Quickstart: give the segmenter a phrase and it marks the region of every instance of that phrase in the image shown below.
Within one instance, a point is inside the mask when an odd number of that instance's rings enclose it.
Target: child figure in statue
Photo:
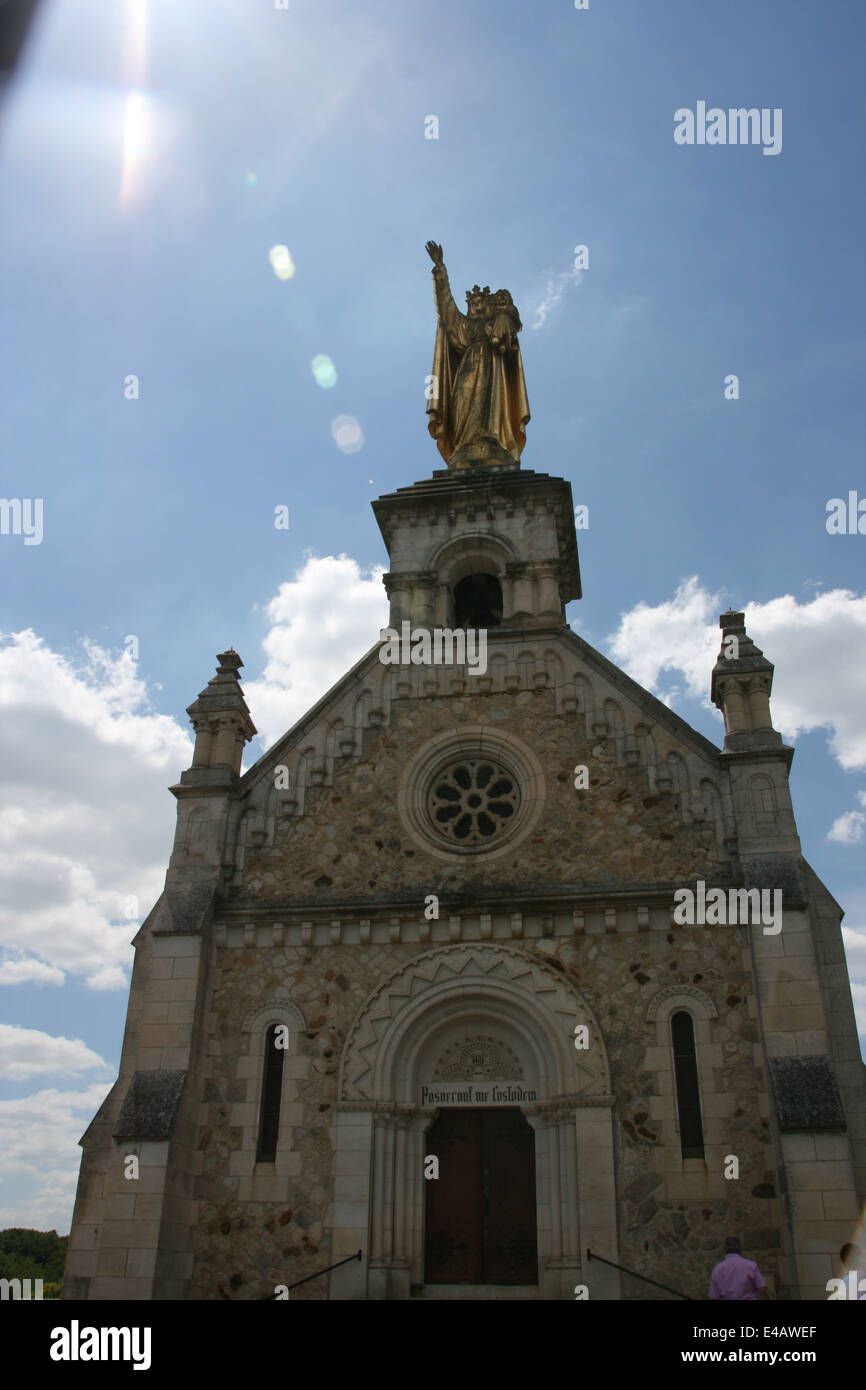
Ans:
[[[517,346],[517,335],[522,327],[518,312],[509,291],[501,289],[492,296],[492,315],[489,327],[490,338],[493,348],[500,353],[512,350]]]

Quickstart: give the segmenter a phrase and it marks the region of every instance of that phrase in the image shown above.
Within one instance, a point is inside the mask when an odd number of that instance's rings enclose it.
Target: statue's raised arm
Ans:
[[[476,286],[466,293],[467,309],[465,316],[457,307],[450,288],[441,245],[429,240],[425,246],[432,261],[437,320],[432,379],[428,392],[428,428],[449,468],[475,467],[484,465],[517,466],[525,443],[525,425],[530,419],[518,337],[522,326],[509,292],[501,289],[492,295],[488,286]]]
[[[426,248],[433,262],[434,289],[438,319],[447,336],[450,346],[460,354],[465,349],[469,340],[466,328],[466,316],[461,313],[454,301],[444,263],[442,246],[430,241]]]

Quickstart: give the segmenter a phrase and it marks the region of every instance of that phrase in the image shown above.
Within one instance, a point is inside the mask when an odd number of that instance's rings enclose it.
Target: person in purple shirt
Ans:
[[[754,1301],[768,1298],[766,1283],[756,1263],[742,1258],[740,1240],[734,1236],[727,1236],[725,1243],[725,1258],[714,1267],[710,1281],[708,1299],[730,1301]]]

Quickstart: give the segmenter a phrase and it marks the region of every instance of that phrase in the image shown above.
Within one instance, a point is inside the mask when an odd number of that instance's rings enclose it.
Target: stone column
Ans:
[[[423,1177],[423,1161],[425,1153],[425,1138],[429,1115],[416,1114],[409,1117],[409,1173],[407,1187],[407,1198],[408,1216],[406,1241],[409,1266],[409,1283],[422,1283],[424,1276],[424,1229],[425,1181]]]
[[[371,1225],[371,1261],[381,1261],[384,1254],[384,1222],[385,1218],[384,1195],[385,1153],[388,1122],[386,1115],[376,1114],[374,1119],[373,1192],[373,1217]]]
[[[523,1112],[534,1132],[536,1181],[536,1230],[539,1261],[539,1277],[542,1294],[546,1281],[546,1269],[551,1257],[551,1191],[550,1168],[550,1130],[541,1113],[537,1110],[529,1113]]]
[[[515,619],[534,616],[533,589],[533,582],[528,572],[528,566],[521,562],[510,562],[506,567],[506,574],[512,584],[513,606],[511,617]]]
[[[395,1173],[394,1210],[394,1248],[393,1252],[395,1261],[403,1261],[406,1257],[406,1246],[405,1241],[406,1225],[407,1143],[407,1123],[405,1117],[399,1116],[395,1123]]]
[[[576,1266],[580,1264],[579,1228],[577,1207],[578,1197],[577,1162],[574,1115],[568,1114],[560,1120],[559,1129],[561,1148],[561,1159],[563,1186],[562,1213],[562,1236],[563,1260]]]
[[[537,611],[538,616],[549,617],[555,619],[562,619],[562,605],[560,595],[558,572],[559,567],[554,563],[546,563],[534,566],[534,572],[537,579],[538,596]]]
[[[386,574],[383,579],[387,595],[390,601],[389,626],[399,632],[401,622],[410,618],[410,589],[405,576]]]
[[[216,737],[214,741],[212,757],[212,766],[227,766],[236,772],[240,772],[240,752],[242,747],[239,736],[236,721],[230,713],[218,716]]]
[[[395,1132],[393,1115],[389,1114],[386,1128],[383,1153],[384,1171],[384,1195],[383,1204],[384,1220],[382,1257],[385,1262],[390,1263],[394,1255],[394,1175],[395,1153]]]
[[[411,1168],[412,1152],[412,1135],[410,1118],[405,1115],[397,1115],[393,1123],[394,1148],[393,1231],[393,1255],[387,1283],[387,1297],[392,1300],[409,1298],[410,1266],[409,1250],[411,1197],[414,1175]]]
[[[545,1112],[545,1135],[547,1152],[550,1211],[550,1260],[557,1262],[562,1258],[562,1177],[559,1123],[556,1113]]]
[[[412,576],[413,586],[411,602],[411,616],[412,622],[422,628],[429,629],[436,625],[434,619],[435,586],[437,575],[433,572],[421,572]]]
[[[512,621],[514,603],[513,586],[511,578],[506,573],[500,576],[500,581],[502,593],[503,609],[502,621],[503,625],[507,625]]]
[[[735,733],[749,731],[749,719],[746,708],[746,702],[738,683],[731,681],[719,683],[719,695],[723,702],[723,713],[725,721],[726,733]]]
[[[756,678],[751,684],[748,697],[751,717],[751,729],[754,731],[772,729],[772,719],[769,702],[770,696],[770,685],[767,679]]]
[[[434,612],[435,626],[445,628],[451,626],[449,619],[449,585],[445,582],[439,582],[435,588]]]
[[[211,720],[205,719],[196,719],[192,721],[195,734],[195,740],[192,767],[210,767],[214,735],[214,726]]]

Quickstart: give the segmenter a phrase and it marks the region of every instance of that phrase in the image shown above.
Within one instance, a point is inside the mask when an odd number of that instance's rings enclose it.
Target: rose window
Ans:
[[[429,795],[429,810],[434,824],[444,837],[461,845],[479,844],[489,841],[504,829],[517,813],[520,801],[518,785],[512,775],[488,759],[462,759],[447,767],[434,778]]]

